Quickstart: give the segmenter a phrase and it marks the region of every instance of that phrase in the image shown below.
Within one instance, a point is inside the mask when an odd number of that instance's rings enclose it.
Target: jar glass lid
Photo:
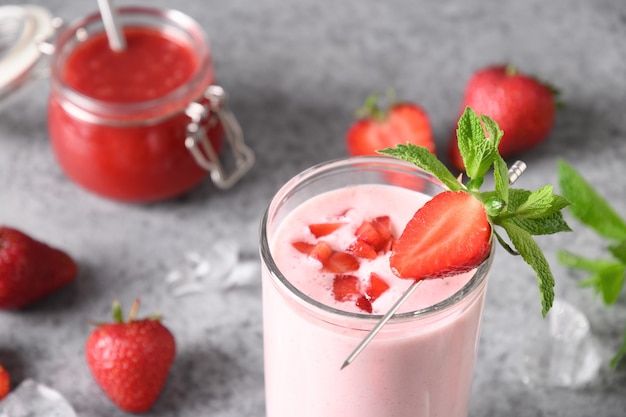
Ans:
[[[54,33],[53,18],[49,11],[39,6],[29,5],[6,5],[0,7],[0,100],[12,93],[36,75],[33,73],[42,54],[38,47],[38,43],[50,37]]]

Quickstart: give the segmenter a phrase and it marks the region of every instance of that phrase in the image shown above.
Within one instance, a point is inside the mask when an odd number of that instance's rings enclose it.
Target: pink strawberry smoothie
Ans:
[[[381,250],[375,259],[358,258],[358,270],[342,273],[331,272],[317,259],[297,249],[293,242],[316,243],[323,239],[336,251],[342,251],[355,241],[355,233],[362,222],[389,215],[391,236],[396,239],[414,213],[429,197],[418,192],[390,185],[356,185],[319,194],[291,210],[268,239],[274,265],[264,267],[263,288],[266,389],[267,417],[425,417],[430,416],[467,417],[470,390],[476,353],[486,280],[475,278],[474,272],[443,279],[425,280],[394,317],[350,365],[341,370],[342,363],[369,331],[413,281],[396,278],[389,267],[389,250]],[[377,274],[390,286],[382,294],[370,298],[371,314],[354,300],[370,285],[371,271]],[[358,294],[344,294],[344,290],[334,286],[337,275],[354,275],[359,279]],[[340,223],[341,227],[326,236],[314,237],[308,226],[319,223]],[[441,308],[416,314],[410,313],[438,304]],[[274,279],[278,275],[287,280]]]

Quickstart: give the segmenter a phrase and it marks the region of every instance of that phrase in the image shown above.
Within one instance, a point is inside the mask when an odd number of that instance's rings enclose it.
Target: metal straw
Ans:
[[[113,7],[112,0],[98,0],[100,12],[102,18],[109,43],[109,45],[113,51],[120,52],[126,49],[126,40],[121,29],[116,9]]]
[[[384,316],[379,321],[376,325],[357,346],[342,364],[341,369],[342,369],[351,364],[354,360],[370,342],[388,321],[389,321],[399,308],[419,286],[423,280],[416,280],[411,285],[395,303],[390,308]],[[521,175],[528,166],[522,161],[517,161],[508,169],[509,183],[511,186]]]

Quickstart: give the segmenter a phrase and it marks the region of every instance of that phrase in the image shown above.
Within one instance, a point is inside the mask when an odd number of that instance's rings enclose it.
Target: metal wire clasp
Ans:
[[[215,85],[210,85],[205,91],[203,95],[207,102],[192,102],[187,106],[185,113],[192,120],[187,124],[185,145],[199,165],[210,172],[211,178],[215,185],[222,189],[227,189],[233,186],[254,164],[255,157],[251,149],[245,145],[242,130],[234,115],[226,107],[226,93],[222,87]],[[230,146],[233,158],[233,166],[231,171],[227,173],[215,149],[208,138],[204,125],[207,120],[211,123],[220,122],[224,131],[226,141]],[[217,116],[217,120],[210,120]]]

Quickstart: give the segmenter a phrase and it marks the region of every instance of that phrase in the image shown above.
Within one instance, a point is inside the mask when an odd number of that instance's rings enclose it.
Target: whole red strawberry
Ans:
[[[77,265],[70,256],[61,250],[51,247],[44,243],[36,240],[18,230],[0,225],[0,309],[18,309],[30,305],[74,280],[77,274]]]
[[[460,111],[462,113],[466,107],[471,107],[476,113],[488,116],[497,122],[504,135],[499,146],[500,155],[505,158],[512,156],[538,145],[547,138],[553,126],[557,107],[556,97],[556,91],[551,87],[537,79],[519,72],[514,66],[491,66],[477,71],[470,79],[466,87]],[[460,171],[464,171],[464,165],[458,148],[456,135],[452,136],[449,145],[449,156],[451,164]]]
[[[169,373],[170,368],[175,356],[175,340],[172,334],[161,322],[158,317],[139,319],[135,318],[139,305],[138,301],[135,302],[129,315],[128,321],[123,321],[120,304],[116,301],[113,305],[114,323],[100,324],[90,335],[86,343],[86,359],[94,379],[111,400],[121,409],[128,412],[144,412],[150,409],[159,396]]]
[[[364,155],[377,155],[379,150],[401,144],[410,143],[425,147],[434,153],[435,145],[429,119],[425,111],[415,103],[391,103],[387,109],[380,109],[379,104],[379,96],[374,94],[367,98],[362,108],[357,111],[358,120],[351,125],[347,133],[346,144],[348,153],[353,156]],[[392,97],[390,101],[396,101]]]
[[[10,389],[10,378],[8,372],[4,369],[2,365],[0,363],[0,400],[1,400],[9,393]]]

